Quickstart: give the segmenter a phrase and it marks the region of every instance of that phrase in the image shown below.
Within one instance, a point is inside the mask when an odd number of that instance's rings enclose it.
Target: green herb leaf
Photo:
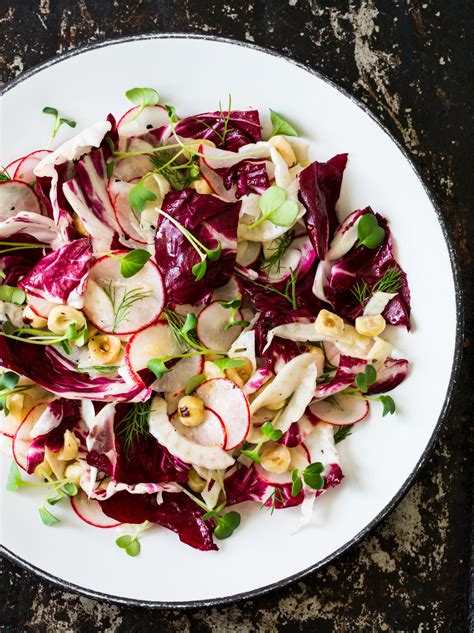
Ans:
[[[115,167],[115,163],[116,163],[115,159],[114,159],[107,163],[106,168],[106,174],[108,178],[111,178],[113,175]]]
[[[202,280],[205,275],[207,271],[207,264],[206,259],[203,259],[198,263],[192,266],[192,272],[196,279],[196,281],[198,281]]]
[[[16,462],[12,462],[8,478],[6,487],[7,491],[13,492],[19,489],[24,483],[21,474],[20,470]]]
[[[239,297],[237,298],[225,301],[219,301],[220,305],[227,309],[237,309],[240,307],[241,303],[241,298]]]
[[[385,271],[381,279],[375,283],[372,289],[372,293],[378,292],[396,293],[402,288],[401,270],[393,266]]]
[[[72,128],[75,128],[77,124],[77,122],[71,119],[61,118],[59,119],[60,123],[61,124],[65,124]]]
[[[351,425],[345,425],[347,426],[342,426],[338,427],[338,428],[334,435],[334,440],[335,444],[336,444],[342,441],[350,435],[351,435]]]
[[[188,380],[185,389],[185,395],[189,395],[201,384],[207,380],[207,378],[205,374],[199,374],[195,376],[194,376]]]
[[[297,496],[301,491],[303,487],[303,483],[298,470],[296,469],[292,471],[292,486],[291,495],[293,496]]]
[[[174,106],[165,103],[165,107],[167,111],[170,121],[173,124],[179,122],[179,118],[176,114],[176,110]]]
[[[133,539],[131,543],[125,550],[128,555],[132,557],[136,556],[140,553],[141,547],[140,543],[138,539]]]
[[[130,122],[136,119],[146,107],[157,105],[159,102],[159,95],[157,91],[151,88],[133,88],[126,91],[127,98],[133,103],[139,106],[139,108],[133,117],[128,121]]]
[[[116,542],[117,546],[123,549],[127,548],[131,545],[132,541],[132,537],[129,535],[124,535],[119,537],[118,537],[115,542]]]
[[[274,429],[274,428],[271,422],[265,422],[260,428],[261,432],[272,441],[276,441],[280,439],[283,435],[282,431],[278,429]]]
[[[128,452],[132,445],[149,435],[149,418],[151,406],[151,401],[143,402],[133,403],[125,416],[120,421],[116,429],[116,433],[121,439],[126,452]]]
[[[58,491],[54,493],[46,498],[46,503],[53,506],[60,502],[65,496],[59,489]]]
[[[157,196],[150,190],[141,182],[139,182],[131,187],[128,196],[130,204],[133,210],[139,212],[143,212],[146,207],[148,202],[157,200]]]
[[[282,134],[282,135],[299,137],[299,134],[295,128],[287,121],[280,115],[274,111],[270,109],[270,116],[273,127],[272,132],[270,138],[276,135]]]
[[[22,290],[18,288],[12,286],[6,285],[0,285],[0,301],[4,301],[13,303],[18,305],[22,305],[26,300],[26,293]]]
[[[62,490],[66,493],[67,496],[72,497],[78,494],[78,489],[76,485],[71,482],[67,482],[62,486]]]
[[[170,369],[166,367],[165,362],[161,359],[151,359],[147,364],[147,368],[152,371],[159,381],[164,375],[166,373],[170,371]]]
[[[355,380],[357,386],[362,393],[366,393],[370,385],[374,384],[377,378],[377,373],[373,365],[370,364],[365,366],[364,372],[360,372],[356,375]]]
[[[369,213],[363,215],[360,219],[357,226],[358,234],[358,240],[356,247],[363,245],[370,249],[378,248],[383,242],[385,238],[385,230],[381,227],[378,224],[377,218],[373,214]]]
[[[0,182],[5,182],[11,180],[11,178],[5,168],[0,168]]]
[[[143,268],[152,255],[147,251],[143,249],[136,249],[131,251],[124,256],[120,258],[121,264],[120,273],[125,278],[129,278],[133,276],[143,269]]]
[[[58,110],[52,107],[47,107],[49,106],[45,107],[44,107],[42,111],[43,113],[51,115],[57,117],[59,113],[58,114]]]
[[[39,508],[39,512],[42,522],[47,526],[52,526],[60,522],[58,518],[57,518],[50,512],[46,509],[46,508],[43,507]]]
[[[0,375],[0,389],[4,389],[13,390],[17,385],[19,381],[20,377],[19,375],[11,371],[6,371]]]
[[[222,248],[221,243],[218,243],[218,246],[214,249],[207,249],[207,255],[210,261],[217,261],[220,257],[221,256]]]
[[[261,211],[263,215],[267,216],[286,201],[286,191],[282,188],[278,186],[272,186],[267,189],[264,192],[260,197],[258,206]]]
[[[271,220],[275,225],[282,227],[287,227],[292,225],[295,221],[299,211],[297,202],[287,200],[277,208],[271,212],[267,219]]]
[[[224,370],[243,366],[246,364],[245,361],[236,359],[226,358],[221,359],[213,360],[213,364],[217,366],[220,370],[223,375]]]
[[[394,414],[396,410],[396,406],[394,401],[392,397],[390,396],[382,395],[377,399],[382,403],[383,407],[383,411],[382,415],[383,417],[387,415],[388,414]]]
[[[217,516],[215,519],[217,524],[214,530],[214,535],[220,540],[222,540],[230,537],[239,526],[241,522],[241,517],[239,513],[235,511],[231,511],[221,516]]]
[[[197,319],[194,313],[188,313],[186,316],[185,321],[180,330],[182,334],[186,334],[196,329],[197,325]]]

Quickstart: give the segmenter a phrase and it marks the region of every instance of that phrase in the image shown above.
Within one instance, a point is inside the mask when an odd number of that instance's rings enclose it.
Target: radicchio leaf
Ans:
[[[258,110],[238,111],[230,111],[227,128],[227,132],[223,140],[226,119],[228,115],[228,111],[204,113],[188,117],[179,121],[175,128],[176,134],[184,138],[205,139],[212,141],[218,147],[231,151],[236,151],[241,147],[250,143],[255,143],[261,140],[261,126]]]

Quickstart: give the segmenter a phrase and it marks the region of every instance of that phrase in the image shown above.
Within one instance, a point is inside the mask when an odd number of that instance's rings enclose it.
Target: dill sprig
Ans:
[[[238,271],[235,272],[237,274],[253,285],[272,292],[286,299],[291,305],[293,310],[297,310],[296,283],[298,278],[299,270],[297,269],[294,271],[290,268],[290,275],[283,291],[281,291],[269,284],[266,285],[249,278]]]
[[[227,134],[233,130],[233,128],[229,127],[231,109],[232,99],[229,93],[228,107],[226,116],[224,116],[223,108],[219,99],[219,108],[221,119],[224,123],[224,128],[221,134],[214,126],[210,125],[203,120],[198,117],[196,117],[193,119],[203,125],[214,133],[219,139],[223,143],[225,142]]]
[[[351,428],[350,424],[345,426],[340,426],[334,435],[334,440],[335,444],[339,443],[350,435],[351,435]]]
[[[295,230],[291,230],[274,239],[273,242],[277,245],[272,251],[272,253],[269,257],[264,259],[261,268],[268,274],[272,268],[275,268],[277,273],[279,273],[281,269],[281,261],[286,252],[293,241],[295,237]]]
[[[362,307],[364,307],[368,299],[377,292],[396,293],[401,289],[402,285],[401,274],[401,270],[394,266],[387,269],[381,278],[369,289],[369,288],[366,282],[358,282],[351,287],[351,292],[355,297]]]
[[[137,288],[125,291],[117,305],[116,289],[111,279],[108,286],[103,289],[112,305],[114,313],[112,328],[112,334],[116,330],[119,324],[126,320],[133,305],[137,302],[142,300],[151,295],[151,291],[145,291],[141,288]]]
[[[401,274],[401,270],[394,266],[387,269],[382,277],[372,288],[372,293],[378,292],[395,293],[401,289],[402,285]]]
[[[186,351],[191,348],[203,354],[213,353],[214,351],[203,346],[198,339],[195,332],[197,324],[196,316],[192,313],[185,315],[179,314],[169,307],[166,307],[163,312],[176,342],[182,351]]]
[[[189,186],[192,182],[200,177],[200,171],[195,157],[191,156],[186,162],[178,164],[177,160],[182,155],[184,150],[174,153],[171,151],[166,151],[161,153],[157,153],[151,156],[150,160],[154,168],[154,173],[161,173],[167,179],[171,186],[176,191],[180,191]]]
[[[149,434],[149,418],[151,406],[151,400],[144,403],[133,403],[128,413],[121,420],[117,431],[117,435],[122,438],[124,448],[127,452],[131,447],[131,446],[141,438]]]

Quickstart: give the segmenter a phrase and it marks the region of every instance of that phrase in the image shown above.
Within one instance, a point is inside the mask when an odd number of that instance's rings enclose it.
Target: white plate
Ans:
[[[460,302],[453,262],[438,212],[408,158],[373,117],[351,98],[322,77],[279,56],[251,46],[194,36],[172,35],[110,42],[64,56],[24,75],[7,88],[1,103],[1,164],[46,144],[52,121],[40,112],[46,104],[77,120],[79,130],[112,112],[119,115],[130,106],[123,93],[133,86],[153,86],[161,93],[163,102],[175,104],[181,116],[215,109],[220,98],[224,104],[230,92],[234,108],[255,106],[265,113],[269,107],[287,116],[312,142],[312,157],[324,161],[339,152],[350,152],[339,208],[347,212],[369,204],[390,220],[401,264],[407,271],[411,288],[414,330],[411,334],[396,331],[398,352],[411,361],[410,377],[394,392],[399,414],[382,419],[376,406],[370,420],[356,427],[351,437],[339,445],[345,478],[343,484],[317,501],[313,526],[293,535],[299,509],[278,510],[273,516],[251,503],[243,510],[242,527],[215,552],[201,553],[183,545],[173,533],[159,528],[142,535],[142,555],[132,560],[115,546],[116,531],[95,529],[82,523],[68,507],[61,508],[61,525],[50,529],[40,523],[37,512],[40,494],[4,492],[9,460],[2,458],[0,477],[0,539],[5,554],[53,580],[91,595],[131,602],[179,606],[214,603],[261,592],[299,577],[323,564],[362,537],[387,513],[407,490],[431,446],[447,407],[461,349]],[[58,134],[61,141],[73,133],[67,127]]]

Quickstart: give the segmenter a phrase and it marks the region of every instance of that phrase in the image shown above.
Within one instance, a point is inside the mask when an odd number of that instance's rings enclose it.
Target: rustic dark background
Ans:
[[[199,0],[2,0],[0,7],[0,68],[5,82],[34,65],[77,46],[107,38],[145,32],[182,31],[215,34],[265,45],[321,71],[367,104],[409,152],[434,192],[457,246],[464,279],[467,323],[464,367],[457,390],[455,404],[436,449],[414,487],[399,506],[370,537],[328,567],[283,590],[234,606],[189,612],[143,610],[94,601],[61,590],[5,560],[0,561],[0,631],[140,633],[146,631],[338,631],[468,631],[470,557],[472,429],[472,388],[467,367],[473,359],[469,346],[472,329],[472,258],[473,230],[468,206],[474,199],[472,161],[474,13],[471,0],[339,0],[327,3],[310,0],[260,0],[217,2]]]

